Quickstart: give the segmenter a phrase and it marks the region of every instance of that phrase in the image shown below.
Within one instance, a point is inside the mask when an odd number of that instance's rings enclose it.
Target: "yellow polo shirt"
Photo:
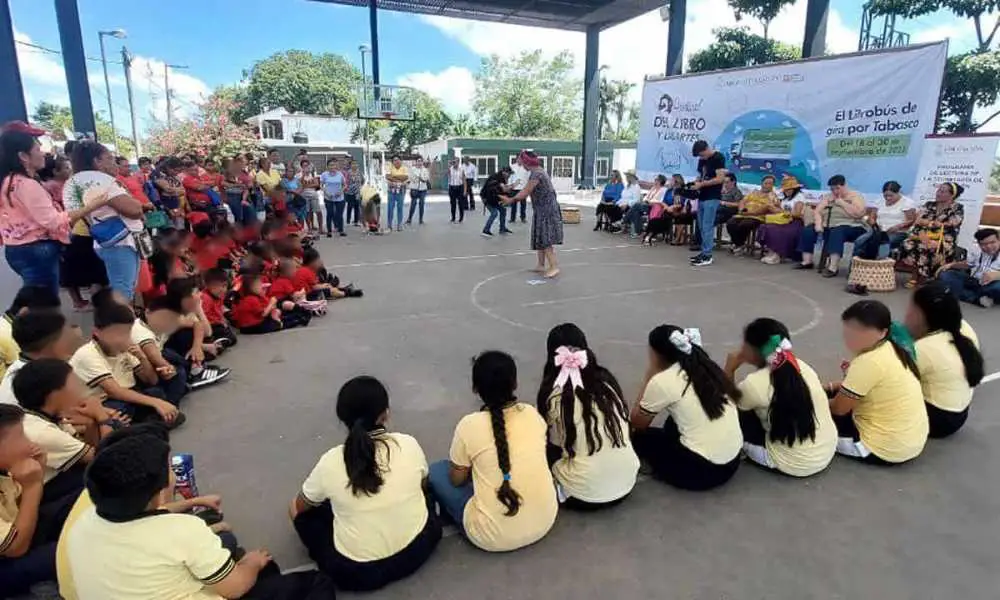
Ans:
[[[623,438],[623,446],[615,447],[606,429],[606,416],[598,410],[594,411],[595,424],[593,430],[601,448],[589,455],[583,407],[579,399],[574,397],[573,424],[576,434],[574,445],[575,455],[572,459],[564,449],[560,459],[553,464],[552,470],[556,480],[570,497],[590,503],[605,503],[620,499],[631,492],[635,484],[639,466],[639,460],[631,445],[628,419],[618,414],[610,415],[617,423]],[[563,423],[561,390],[557,388],[551,395],[548,413],[545,417],[548,424],[550,441],[561,448],[566,448],[566,434]]]
[[[920,372],[920,381],[925,401],[942,410],[959,413],[967,409],[972,399],[973,391],[966,378],[964,365],[953,342],[951,333],[940,331],[926,336],[916,341],[917,364]],[[978,349],[979,343],[977,335],[968,323],[963,321],[960,332],[966,337],[970,338]]]
[[[80,513],[66,525],[59,544],[65,548],[65,559],[60,568],[59,551],[57,546],[57,571],[60,577],[60,589],[66,587],[81,600],[222,600],[208,587],[226,578],[237,566],[231,554],[203,520],[193,515],[168,513],[160,511],[123,522],[112,522],[98,516],[94,507],[84,506],[78,501]]]
[[[742,431],[739,424],[737,408],[729,402],[725,405],[723,415],[718,419],[710,420],[686,374],[678,363],[651,377],[640,402],[640,408],[649,415],[656,415],[666,410],[679,429],[681,444],[713,463],[719,465],[727,464],[737,457],[742,449]]]
[[[67,541],[69,533],[82,514],[88,510],[93,509],[94,505],[88,491],[84,489],[72,507],[65,520],[57,542],[56,557],[57,579],[59,587],[59,592],[63,600],[79,600],[74,583],[68,556]]]
[[[339,553],[354,561],[367,562],[392,557],[410,544],[425,527],[429,515],[422,485],[429,471],[424,453],[415,438],[401,433],[382,433],[375,436],[377,463],[383,466],[383,485],[375,495],[355,495],[348,485],[348,478],[342,445],[331,449],[322,456],[302,486],[301,494],[308,503],[317,505],[329,499],[335,518],[333,537],[334,546]]]
[[[797,359],[803,379],[808,387],[815,415],[815,438],[797,442],[791,446],[771,440],[770,436],[765,437],[767,452],[780,472],[800,477],[810,476],[823,470],[831,463],[835,453],[838,435],[829,407],[829,401],[819,377],[811,367],[801,359]],[[774,391],[772,386],[770,369],[765,367],[748,375],[738,386],[743,395],[737,404],[742,410],[753,410],[767,433],[771,431],[769,411]]]
[[[79,348],[74,354],[69,361],[75,373],[84,381],[86,385],[100,397],[102,401],[106,398],[106,394],[99,384],[107,378],[113,378],[118,385],[130,389],[136,386],[135,370],[141,366],[140,360],[127,351],[115,356],[106,355],[96,340],[91,340]]]
[[[17,360],[20,353],[20,349],[18,345],[14,340],[12,336],[12,322],[9,316],[5,314],[0,317],[0,377],[1,379],[9,367]]]
[[[134,323],[131,332],[132,343],[142,347],[148,344],[153,343],[157,345],[162,351],[163,345],[167,336],[159,336],[150,329],[142,320],[137,318]]]
[[[17,535],[15,523],[19,510],[19,501],[21,493],[21,486],[5,473],[0,473],[0,553],[5,552],[13,542]]]
[[[515,403],[504,409],[505,432],[509,450],[511,485],[522,499],[519,510],[515,515],[507,516],[505,507],[498,500],[496,492],[504,480],[499,467],[490,413],[483,411],[467,415],[457,424],[450,452],[450,461],[457,466],[471,468],[474,494],[465,507],[463,525],[469,539],[479,548],[489,551],[510,551],[529,545],[541,539],[553,527],[558,509],[555,487],[546,457],[546,424],[534,407],[523,403]]]
[[[920,381],[899,359],[891,343],[883,342],[873,349],[859,355],[852,360],[842,385],[842,392],[855,399],[857,403],[853,411],[853,419],[864,445],[879,458],[888,462],[899,463],[915,458],[922,452],[929,432],[929,426]]]
[[[59,474],[71,468],[87,453],[89,446],[77,438],[75,430],[70,425],[61,423],[49,416],[44,414],[26,410],[24,418],[22,422],[25,434],[30,441],[38,445],[46,453],[46,464],[43,477],[44,482],[47,483]]]
[[[263,189],[265,193],[269,193],[280,184],[281,176],[277,170],[272,167],[269,171],[258,170],[255,174],[255,182]]]

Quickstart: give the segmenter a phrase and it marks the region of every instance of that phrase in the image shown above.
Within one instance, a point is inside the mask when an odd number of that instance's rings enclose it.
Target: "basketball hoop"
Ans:
[[[381,114],[383,119],[386,120],[394,120],[397,115],[397,113],[393,111],[383,111]]]

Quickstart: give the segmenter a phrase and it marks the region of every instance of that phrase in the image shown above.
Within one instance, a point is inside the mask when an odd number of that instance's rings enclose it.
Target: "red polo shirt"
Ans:
[[[224,315],[224,305],[222,300],[217,298],[206,290],[201,291],[202,307],[206,317],[211,325],[224,324],[225,320]]]
[[[292,280],[296,287],[296,289],[304,289],[307,293],[313,290],[315,285],[319,284],[318,275],[306,266],[301,266],[296,271]]]
[[[121,184],[122,184],[132,197],[138,200],[143,204],[146,205],[150,204],[150,201],[143,191],[143,184],[140,178],[136,175],[125,176],[119,175],[115,179]]]
[[[270,301],[263,296],[248,294],[240,298],[234,307],[231,313],[231,321],[239,328],[250,327],[261,324],[265,319],[264,311]]]
[[[301,289],[295,285],[293,280],[287,277],[278,277],[272,281],[271,285],[268,291],[268,296],[273,298],[284,299],[290,297],[292,294]]]

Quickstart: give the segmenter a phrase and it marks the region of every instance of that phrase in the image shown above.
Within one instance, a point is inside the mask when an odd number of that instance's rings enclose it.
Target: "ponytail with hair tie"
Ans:
[[[792,345],[789,339],[778,335],[772,335],[764,346],[760,348],[760,352],[765,358],[770,370],[774,371],[780,367],[786,362],[790,363],[797,371],[801,372],[798,362],[795,356],[792,352]]]
[[[904,350],[908,354],[912,360],[916,361],[916,356],[915,341],[906,326],[902,323],[898,321],[892,321],[887,338]]]

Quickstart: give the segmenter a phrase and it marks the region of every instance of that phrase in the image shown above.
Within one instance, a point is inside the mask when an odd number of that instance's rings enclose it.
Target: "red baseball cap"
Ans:
[[[18,131],[36,137],[46,135],[47,131],[29,124],[24,121],[16,120],[14,121],[10,121],[0,126],[0,132],[13,131]]]

